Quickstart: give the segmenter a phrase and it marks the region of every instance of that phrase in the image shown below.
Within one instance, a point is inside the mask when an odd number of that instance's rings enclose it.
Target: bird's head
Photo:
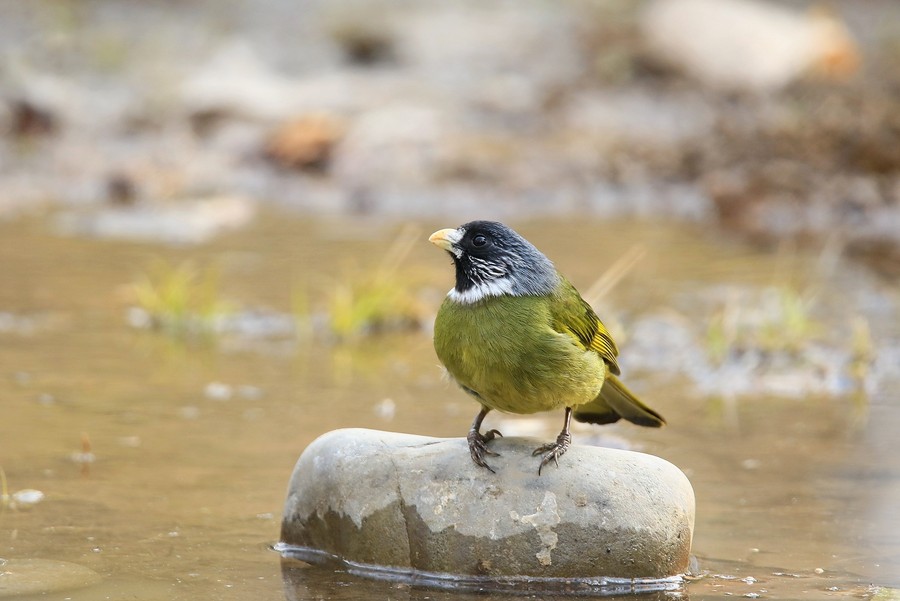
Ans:
[[[456,271],[456,284],[448,295],[458,302],[473,303],[489,296],[513,295],[518,296],[550,294],[559,282],[559,277],[551,261],[526,240],[510,228],[498,222],[484,221],[473,221],[452,229],[442,229],[431,235],[429,241],[448,252],[452,257]]]

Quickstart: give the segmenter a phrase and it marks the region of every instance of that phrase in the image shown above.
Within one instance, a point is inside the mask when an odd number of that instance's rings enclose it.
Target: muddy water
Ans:
[[[301,450],[320,433],[337,427],[360,426],[456,437],[465,432],[476,407],[440,379],[428,333],[399,334],[344,346],[293,340],[178,340],[127,326],[128,284],[157,256],[216,264],[222,274],[222,295],[241,305],[290,311],[292,286],[315,290],[376,263],[400,228],[393,224],[341,221],[306,222],[296,217],[268,216],[249,230],[225,237],[206,248],[187,250],[57,237],[40,221],[0,224],[0,311],[14,314],[21,323],[0,332],[0,460],[10,492],[38,488],[46,497],[32,508],[5,508],[0,515],[0,574],[42,568],[47,599],[460,599],[468,596],[364,581],[346,573],[289,565],[283,570],[270,545],[277,540],[280,509],[291,468]],[[900,587],[900,390],[884,386],[867,399],[835,398],[710,400],[679,384],[655,379],[653,366],[643,365],[637,386],[671,424],[660,432],[625,425],[577,431],[575,439],[624,446],[660,455],[684,469],[693,482],[698,500],[694,547],[701,579],[689,583],[680,595],[701,598],[753,595],[776,599],[849,597],[865,594],[870,584]],[[646,256],[603,303],[624,313],[659,309],[705,282],[760,283],[774,278],[809,279],[818,254],[753,251],[707,232],[678,227],[617,224],[612,228],[589,222],[516,224],[583,289],[636,240],[645,244]],[[404,266],[436,305],[451,279],[448,263],[423,238],[445,222],[421,224],[422,241]],[[559,415],[537,420],[491,416],[494,425],[551,436],[559,429]],[[70,563],[98,573],[77,589]],[[872,295],[896,303],[896,291],[872,280]],[[896,328],[897,313],[889,308],[882,329]],[[835,296],[844,275],[845,265],[834,277]]]

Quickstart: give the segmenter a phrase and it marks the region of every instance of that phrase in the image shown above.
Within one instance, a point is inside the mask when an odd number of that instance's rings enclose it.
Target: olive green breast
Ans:
[[[606,376],[606,367],[596,352],[584,350],[571,335],[555,331],[552,327],[548,298],[531,296],[502,296],[486,298],[474,304],[460,304],[448,298],[442,304],[435,323],[434,344],[438,357],[458,384],[476,393],[482,403],[490,408],[513,413],[531,413],[587,403],[598,396]]]

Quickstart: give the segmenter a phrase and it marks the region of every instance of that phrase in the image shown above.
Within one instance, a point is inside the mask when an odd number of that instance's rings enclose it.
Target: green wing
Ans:
[[[552,313],[553,327],[556,331],[569,334],[578,341],[583,348],[597,352],[609,367],[609,372],[618,376],[620,371],[616,358],[619,354],[615,343],[609,333],[592,308],[580,295],[571,283],[562,278],[555,300],[552,304]]]

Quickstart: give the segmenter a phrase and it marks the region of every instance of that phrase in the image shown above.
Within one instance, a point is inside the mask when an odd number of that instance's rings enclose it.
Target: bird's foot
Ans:
[[[487,443],[497,437],[502,437],[501,433],[495,429],[490,430],[483,435],[477,429],[473,429],[468,432],[467,439],[469,448],[472,459],[476,465],[483,467],[496,474],[495,470],[488,465],[485,460],[485,455],[494,456],[499,456],[499,454],[487,448]]]
[[[532,456],[543,455],[539,468],[538,473],[540,475],[543,467],[552,461],[559,467],[558,458],[562,456],[568,449],[571,443],[571,436],[568,431],[564,431],[559,434],[555,443],[548,443],[538,448],[533,452]]]

